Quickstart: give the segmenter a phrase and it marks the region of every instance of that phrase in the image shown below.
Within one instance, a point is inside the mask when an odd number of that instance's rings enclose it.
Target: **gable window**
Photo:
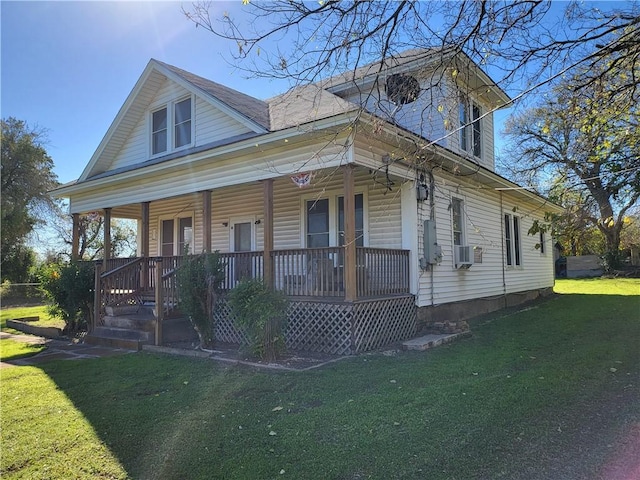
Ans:
[[[451,203],[452,219],[453,238],[454,244],[460,246],[465,245],[464,231],[463,210],[464,205],[462,199],[453,198]]]
[[[157,155],[165,153],[191,145],[193,136],[193,118],[192,98],[188,97],[175,102],[170,103],[159,108],[151,112],[151,155]]]
[[[191,144],[191,98],[188,98],[175,104],[174,115],[174,126],[175,132],[174,141],[175,149],[186,145]]]
[[[504,216],[505,247],[506,263],[507,266],[521,266],[521,261],[520,229],[520,218],[506,213]]]
[[[167,151],[167,108],[165,107],[152,112],[152,153],[153,155]]]
[[[459,107],[460,149],[477,157],[482,157],[482,125],[481,120],[482,112],[480,106],[475,103],[470,101],[465,95],[461,95]]]

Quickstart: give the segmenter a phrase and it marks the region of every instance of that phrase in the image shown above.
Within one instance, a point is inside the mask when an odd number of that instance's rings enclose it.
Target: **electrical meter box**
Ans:
[[[441,247],[437,244],[436,229],[435,221],[431,220],[425,220],[423,226],[424,229],[423,234],[423,250],[424,256],[421,260],[421,264],[422,268],[427,268],[427,266],[441,263],[442,259],[442,252]]]

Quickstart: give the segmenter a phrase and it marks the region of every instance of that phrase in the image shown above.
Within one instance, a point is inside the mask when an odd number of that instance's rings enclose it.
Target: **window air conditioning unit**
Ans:
[[[473,264],[474,258],[474,254],[473,247],[467,246],[454,245],[455,261],[455,265],[457,269],[466,269],[470,268]]]

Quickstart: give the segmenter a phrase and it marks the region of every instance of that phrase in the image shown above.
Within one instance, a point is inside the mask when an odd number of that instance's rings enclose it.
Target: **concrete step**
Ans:
[[[93,329],[93,331],[86,335],[84,341],[89,344],[98,345],[135,350],[140,350],[143,344],[153,344],[155,339],[155,334],[151,332],[114,327],[101,326]]]
[[[106,315],[103,318],[103,324],[105,327],[118,328],[132,330],[137,330],[151,332],[155,331],[155,325],[156,319],[150,311],[148,312],[141,311],[140,313],[134,314],[112,316]]]
[[[465,333],[449,334],[430,334],[405,341],[402,344],[403,350],[414,350],[423,351],[444,344],[449,343],[459,338],[465,337],[470,335],[470,332],[463,332]]]

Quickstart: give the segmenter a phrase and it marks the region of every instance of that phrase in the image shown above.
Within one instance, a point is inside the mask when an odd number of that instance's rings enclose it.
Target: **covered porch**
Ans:
[[[223,293],[215,318],[216,340],[230,343],[243,343],[244,336],[234,328],[224,294],[245,278],[256,278],[285,293],[290,300],[287,346],[292,349],[344,354],[370,350],[412,335],[415,329],[415,303],[412,288],[412,251],[403,246],[399,219],[392,226],[374,224],[376,214],[373,210],[374,199],[385,194],[376,192],[365,169],[346,164],[338,170],[343,181],[331,187],[334,197],[325,203],[331,209],[340,209],[331,222],[326,238],[331,234],[338,245],[314,246],[319,236],[309,227],[311,214],[305,215],[328,188],[319,193],[296,189],[281,178],[263,180],[241,187],[247,206],[225,190],[210,190],[192,193],[175,200],[153,200],[138,204],[102,209],[105,220],[105,259],[96,273],[96,326],[100,326],[109,306],[153,304],[156,320],[155,343],[163,343],[163,322],[178,313],[179,297],[175,282],[175,272],[184,257],[178,253],[219,251],[225,266],[226,276],[221,289]],[[139,257],[134,259],[111,259],[109,253],[110,235],[108,227],[112,215],[138,219]],[[249,241],[242,241],[241,226],[252,233]],[[171,245],[164,236],[167,225],[174,241]],[[291,248],[296,244],[307,244],[307,248]],[[252,215],[246,214],[252,203]],[[274,193],[274,182],[280,190]]]

